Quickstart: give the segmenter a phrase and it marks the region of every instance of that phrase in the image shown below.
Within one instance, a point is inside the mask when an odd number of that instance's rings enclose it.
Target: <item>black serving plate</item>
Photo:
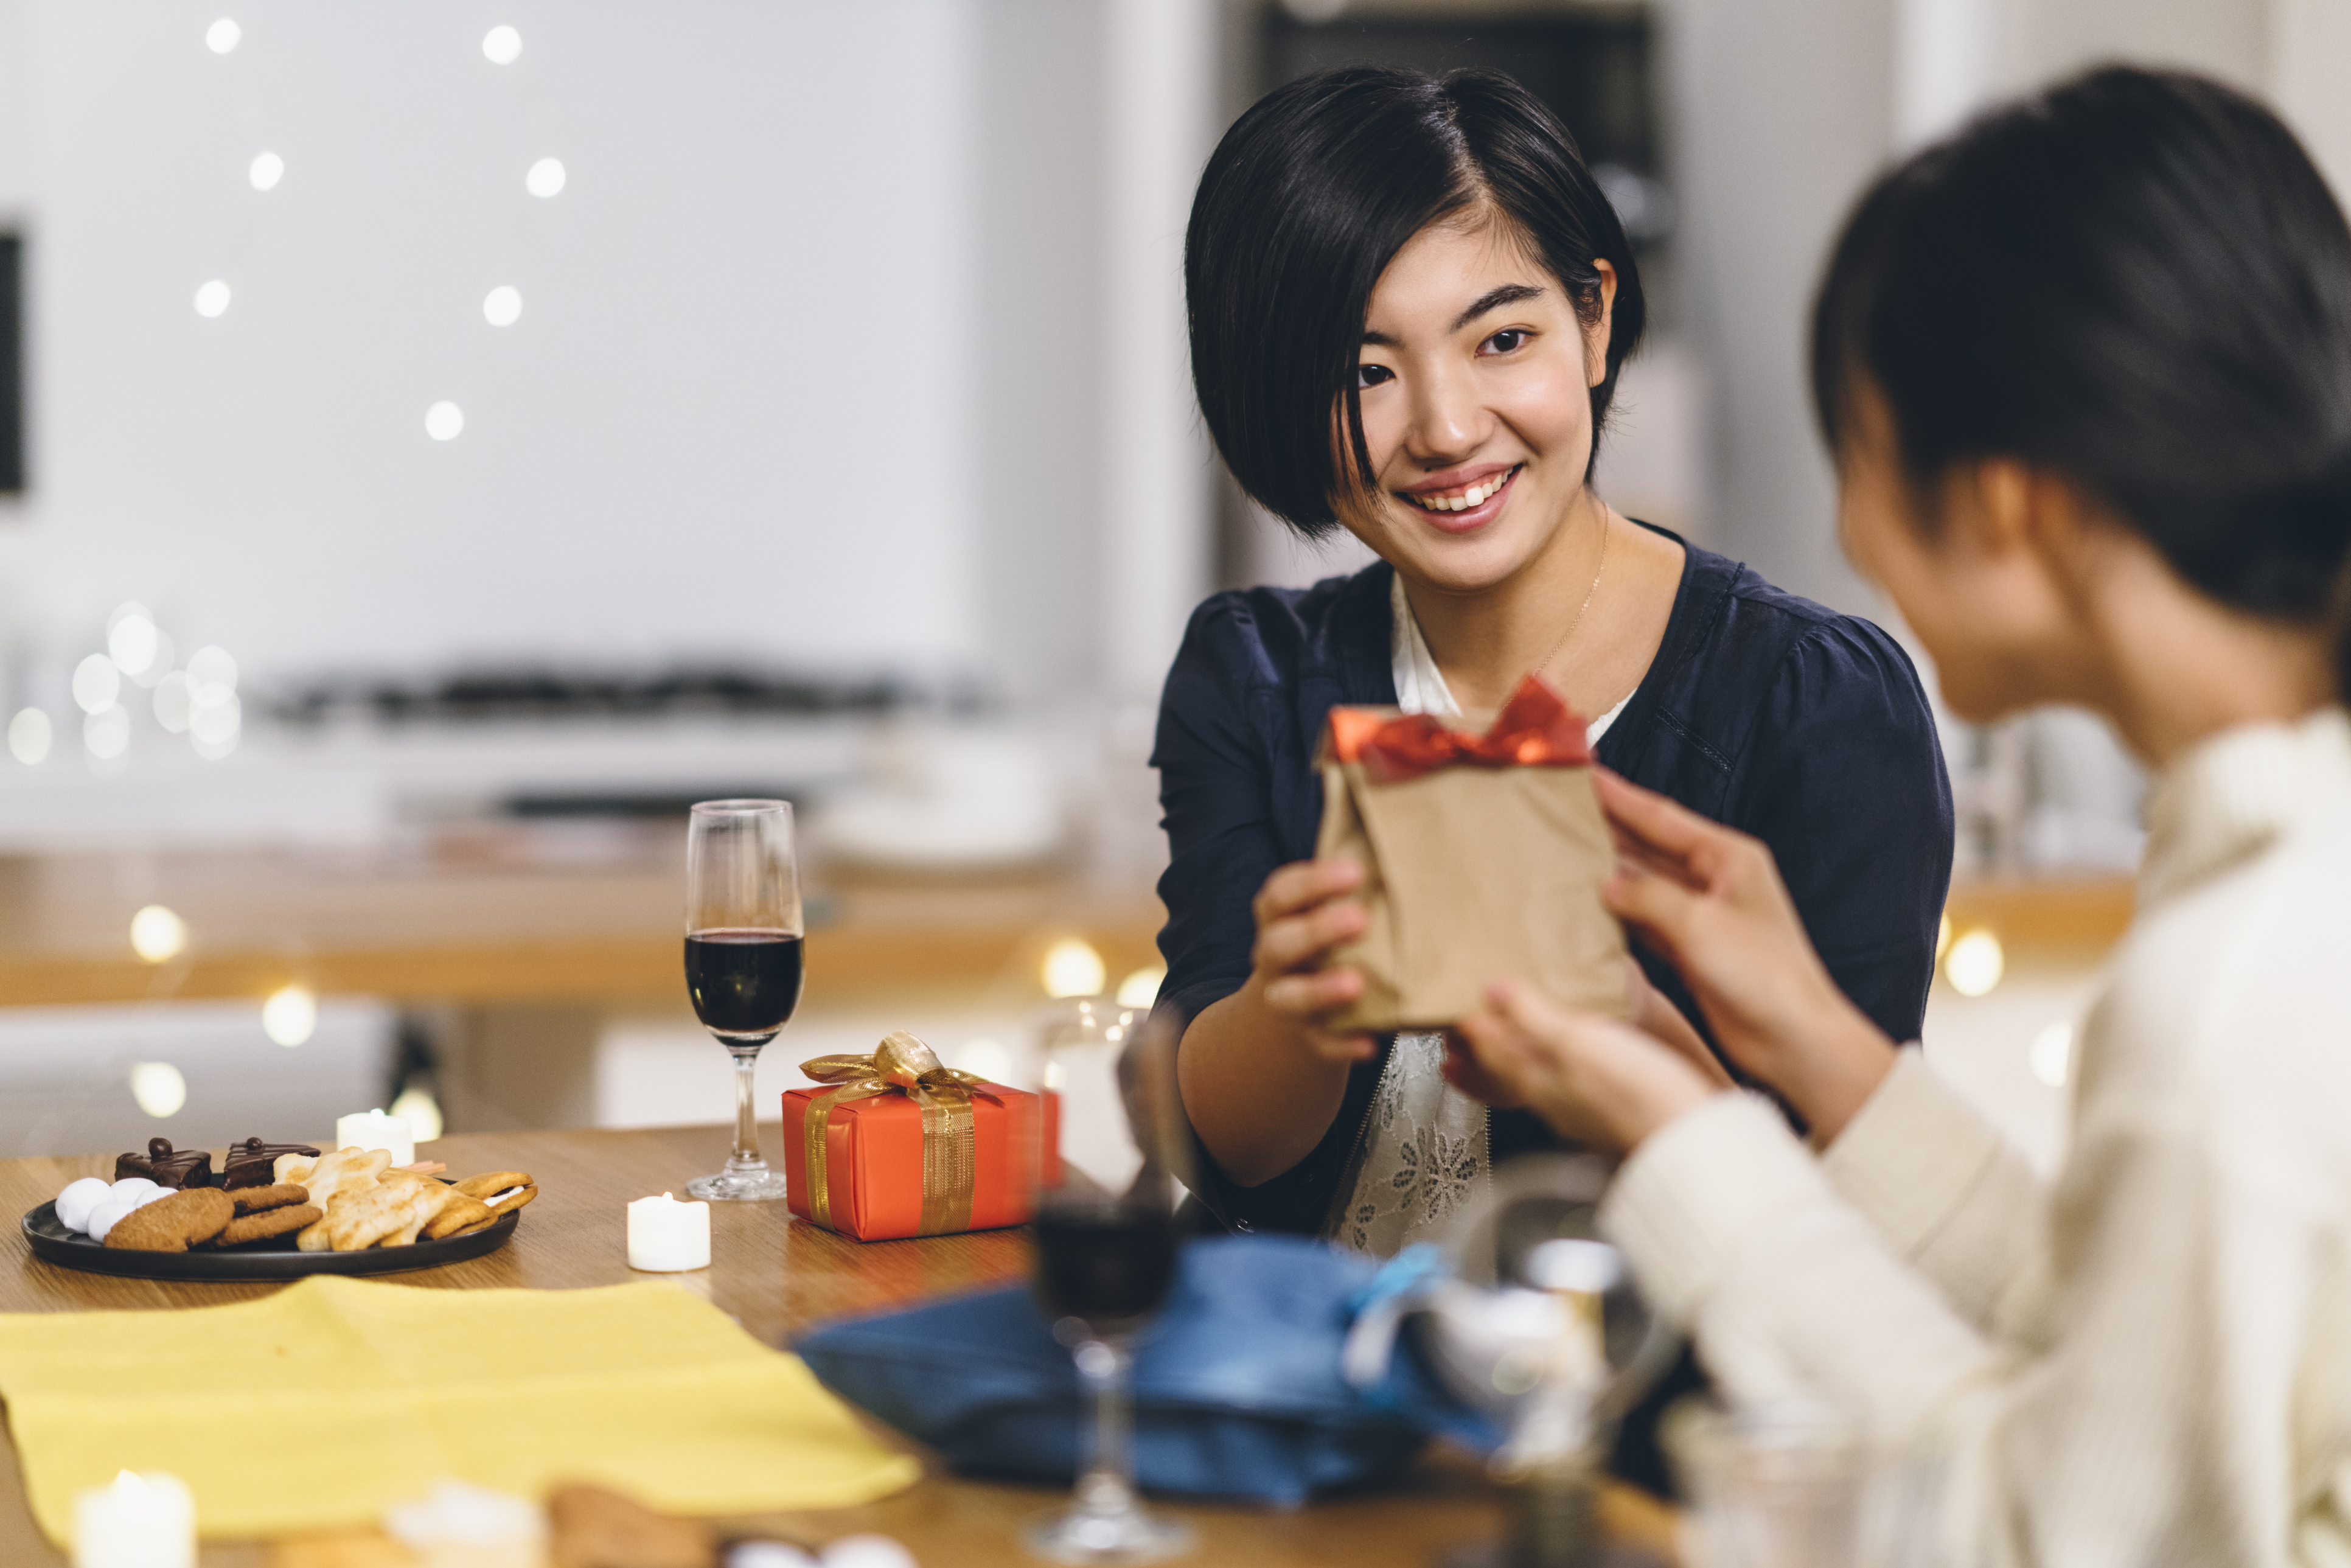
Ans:
[[[521,1210],[509,1212],[485,1229],[443,1239],[342,1252],[303,1252],[297,1249],[293,1233],[229,1249],[198,1249],[177,1253],[111,1249],[62,1225],[50,1200],[22,1216],[21,1229],[35,1253],[50,1262],[90,1272],[152,1279],[232,1281],[287,1280],[315,1274],[374,1275],[434,1268],[483,1256],[503,1246],[516,1228]]]

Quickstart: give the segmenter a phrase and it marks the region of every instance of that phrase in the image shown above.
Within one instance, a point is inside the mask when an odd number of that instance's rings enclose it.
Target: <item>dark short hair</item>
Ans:
[[[1621,364],[1640,339],[1646,310],[1631,250],[1619,220],[1556,115],[1507,75],[1460,69],[1440,78],[1405,69],[1350,68],[1306,77],[1269,94],[1234,122],[1209,160],[1195,198],[1186,235],[1186,277],[1194,384],[1207,423],[1229,470],[1251,497],[1311,538],[1336,526],[1334,503],[1344,484],[1332,453],[1332,413],[1343,407],[1358,473],[1372,469],[1354,382],[1369,298],[1386,265],[1416,233],[1445,215],[1489,203],[1525,236],[1590,324],[1601,311],[1598,258],[1611,263],[1617,277],[1604,380],[1591,391],[1594,454]]]
[[[1811,362],[1816,413],[1833,451],[1851,435],[1856,397],[1874,389],[1889,411],[1908,478],[1923,491],[1963,461],[2007,455],[2067,476],[2151,542],[2184,580],[2214,600],[2272,619],[2323,623],[2351,545],[2351,230],[2306,152],[2273,114],[2235,90],[2194,76],[2109,67],[2002,108],[1893,170],[1865,194],[1838,240],[1813,308]]]

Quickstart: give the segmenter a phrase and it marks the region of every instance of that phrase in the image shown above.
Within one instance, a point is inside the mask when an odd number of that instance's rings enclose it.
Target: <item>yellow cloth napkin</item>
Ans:
[[[0,1315],[0,1385],[37,1522],[56,1542],[68,1539],[74,1495],[127,1469],[172,1471],[192,1487],[202,1535],[258,1537],[373,1525],[387,1507],[449,1477],[534,1498],[564,1480],[600,1481],[673,1513],[714,1514],[852,1505],[899,1491],[920,1475],[914,1460],[878,1445],[797,1358],[765,1348],[714,1306],[675,1285],[648,1282],[569,1291],[433,1290],[315,1275],[262,1300],[194,1310]]]

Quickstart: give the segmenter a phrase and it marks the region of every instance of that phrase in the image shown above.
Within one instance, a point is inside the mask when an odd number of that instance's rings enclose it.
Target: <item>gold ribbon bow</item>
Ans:
[[[832,1228],[827,1170],[827,1130],[833,1107],[890,1093],[904,1093],[921,1108],[923,1125],[923,1205],[919,1235],[956,1233],[969,1228],[977,1167],[972,1091],[988,1082],[974,1074],[945,1067],[928,1045],[908,1031],[896,1031],[883,1039],[872,1055],[817,1057],[799,1064],[804,1075],[836,1087],[812,1097],[803,1122],[810,1219]]]

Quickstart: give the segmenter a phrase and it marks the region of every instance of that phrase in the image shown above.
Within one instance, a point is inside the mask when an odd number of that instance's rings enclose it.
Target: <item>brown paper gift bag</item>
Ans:
[[[1360,969],[1367,982],[1362,998],[1328,1021],[1332,1030],[1379,1031],[1445,1028],[1481,1006],[1486,984],[1506,975],[1531,981],[1566,1006],[1623,1017],[1627,1013],[1625,937],[1599,892],[1614,868],[1615,852],[1593,785],[1583,724],[1545,684],[1531,674],[1484,735],[1454,732],[1435,717],[1366,707],[1333,708],[1319,756],[1327,795],[1316,853],[1355,859],[1368,873],[1360,898],[1370,916],[1364,936],[1334,951],[1331,963]]]

